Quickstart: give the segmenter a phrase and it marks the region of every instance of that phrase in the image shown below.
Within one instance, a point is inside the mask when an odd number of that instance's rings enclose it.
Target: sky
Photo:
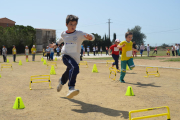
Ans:
[[[147,37],[145,40],[145,44],[149,44],[152,46],[157,46],[163,44],[163,43],[170,44],[180,43],[180,0],[117,0],[33,0],[29,1],[21,0],[0,0],[0,18],[6,17],[16,22],[16,25],[22,25],[26,26],[29,25],[35,28],[40,28],[55,29],[57,38],[61,38],[60,37],[61,32],[67,30],[65,21],[67,15],[72,14],[78,16],[79,18],[78,24],[76,29],[83,31],[87,33],[97,33],[103,37],[105,34],[109,35],[108,28],[108,19],[111,19],[110,30],[111,31],[110,36],[112,40],[113,36],[113,33],[116,33],[118,39],[122,41],[125,40],[125,34],[127,31],[127,29],[131,29],[137,25],[141,26],[141,32],[145,34]]]

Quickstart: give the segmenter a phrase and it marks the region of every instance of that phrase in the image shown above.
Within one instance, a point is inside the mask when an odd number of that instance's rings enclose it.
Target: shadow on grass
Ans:
[[[137,85],[137,87],[145,87],[143,88],[150,87],[160,87],[162,86],[158,86],[154,85],[155,83],[144,84],[140,82],[135,83],[131,83],[125,82],[128,84]]]
[[[77,104],[81,105],[81,109],[72,109],[72,111],[80,113],[96,112],[102,113],[106,115],[116,117],[118,116],[125,119],[128,119],[129,113],[128,111],[124,111],[116,110],[109,108],[102,107],[97,105],[86,103],[78,100],[65,98],[66,97],[62,97],[60,98],[66,99]]]

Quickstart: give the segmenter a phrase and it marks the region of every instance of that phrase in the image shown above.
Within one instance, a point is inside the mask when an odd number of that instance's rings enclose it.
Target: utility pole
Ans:
[[[108,22],[107,22],[109,25],[109,40],[110,38],[110,23],[113,23],[109,21],[112,19],[108,19]]]

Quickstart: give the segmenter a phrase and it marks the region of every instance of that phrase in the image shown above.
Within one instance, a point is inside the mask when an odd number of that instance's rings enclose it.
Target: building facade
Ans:
[[[2,28],[14,26],[16,22],[5,17],[6,18],[0,18],[0,26],[4,27]]]
[[[35,28],[36,30],[36,46],[37,52],[42,52],[44,48],[45,50],[46,48],[50,43],[54,42],[55,44],[56,40],[56,30],[52,29],[45,29]]]

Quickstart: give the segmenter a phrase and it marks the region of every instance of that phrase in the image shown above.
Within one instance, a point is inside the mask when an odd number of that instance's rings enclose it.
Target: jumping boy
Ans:
[[[132,40],[133,34],[134,33],[129,32],[128,31],[125,35],[126,40],[121,42],[117,47],[120,48],[122,48],[121,63],[121,70],[120,81],[121,83],[125,83],[124,79],[126,72],[126,65],[128,65],[131,71],[135,66],[133,60],[132,51],[134,51],[138,52],[138,50],[137,50],[133,48],[132,49],[133,44],[131,40]]]
[[[60,79],[59,78],[59,83],[57,87],[57,92],[60,92],[64,84],[69,80],[68,87],[69,85],[69,91],[67,95],[67,98],[71,98],[78,94],[79,92],[79,90],[75,89],[76,78],[78,73],[79,73],[79,67],[78,65],[80,61],[80,57],[79,57],[81,49],[81,45],[84,40],[88,40],[92,41],[96,38],[91,34],[88,34],[81,31],[77,31],[76,28],[78,21],[79,18],[76,16],[72,15],[68,15],[66,19],[66,25],[68,30],[61,33],[61,37],[57,42],[58,44],[62,44],[60,43],[64,42],[64,45],[62,49],[62,56],[63,62],[67,67],[66,71],[64,73]]]

